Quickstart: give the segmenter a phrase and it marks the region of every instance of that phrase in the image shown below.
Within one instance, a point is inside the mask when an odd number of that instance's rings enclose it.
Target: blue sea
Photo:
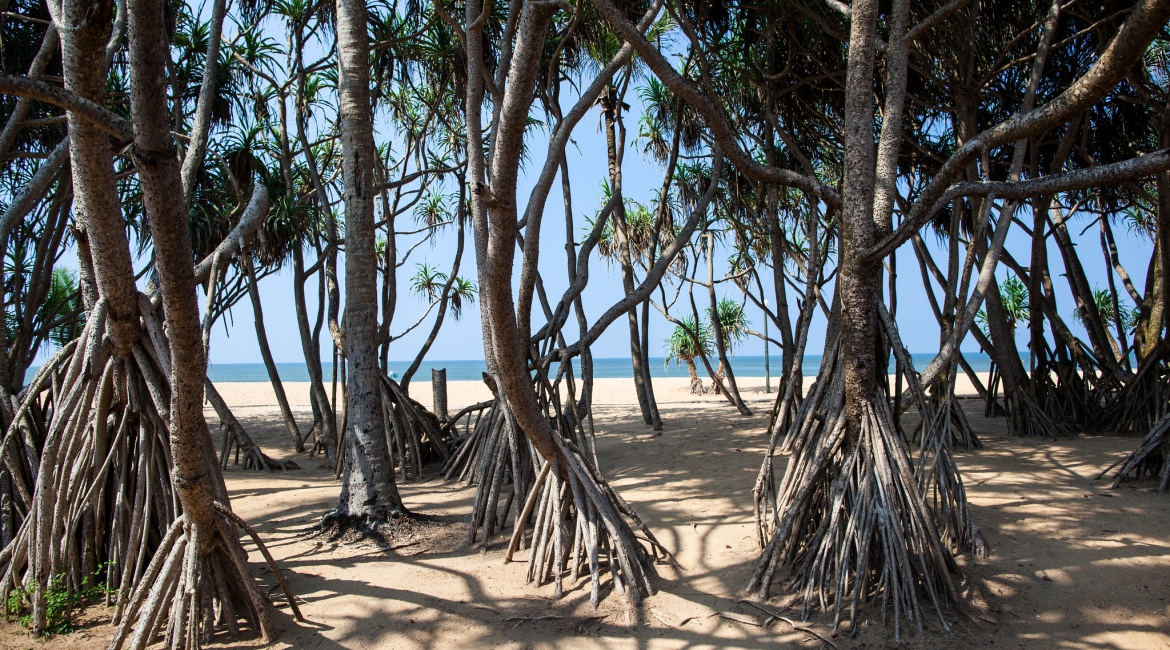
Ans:
[[[446,368],[448,381],[470,380],[479,381],[486,369],[483,360],[436,360],[422,363],[414,378],[428,382],[431,369]],[[270,379],[263,364],[228,364],[220,363],[209,366],[208,376],[215,382],[266,382]],[[597,358],[593,360],[595,378],[627,378],[632,376],[631,362],[628,358]],[[765,377],[765,358],[761,356],[734,356],[731,360],[734,373],[742,377]],[[651,357],[651,374],[655,377],[686,377],[688,372],[685,365],[666,364],[663,357]],[[304,363],[277,363],[277,369],[283,381],[296,382],[310,380]],[[981,353],[963,353],[974,370],[982,372],[990,368],[990,357]],[[816,375],[821,361],[821,355],[805,355],[801,369],[805,376]],[[936,353],[919,353],[911,355],[916,369],[921,372],[934,357]],[[390,361],[390,371],[399,376],[409,367],[410,361]],[[770,357],[770,375],[777,376],[781,361],[780,354]],[[331,378],[331,363],[326,361],[323,365],[326,382]],[[574,368],[579,374],[579,363],[575,360]],[[700,374],[705,374],[700,364]]]

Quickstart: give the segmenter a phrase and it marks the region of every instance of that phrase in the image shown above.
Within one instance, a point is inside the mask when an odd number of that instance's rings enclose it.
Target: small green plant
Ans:
[[[74,591],[68,588],[64,574],[52,578],[45,593],[46,603],[46,623],[45,634],[50,636],[70,633],[74,628],[72,615],[74,608],[80,604],[96,600],[106,595],[108,591],[102,578],[109,563],[103,563],[86,582],[82,590]],[[9,593],[5,606],[6,615],[10,618],[19,616],[18,623],[27,628],[31,628],[33,623],[27,604],[31,602],[31,591],[21,584]]]

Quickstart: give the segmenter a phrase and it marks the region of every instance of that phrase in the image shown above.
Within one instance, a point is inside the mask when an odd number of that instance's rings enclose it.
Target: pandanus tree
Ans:
[[[1030,196],[1139,178],[1161,171],[1168,162],[1161,152],[1094,168],[1021,180],[1020,165],[1013,164],[1001,181],[962,178],[967,168],[978,166],[982,152],[1013,148],[1013,162],[1022,161],[1028,138],[1060,127],[1099,101],[1128,73],[1170,14],[1170,3],[1153,0],[1136,4],[1087,70],[1067,82],[1056,96],[1037,108],[1032,101],[1043,63],[1032,62],[1032,89],[1014,114],[964,133],[959,143],[911,197],[898,197],[898,155],[902,148],[909,51],[930,26],[946,20],[958,6],[947,6],[928,16],[912,13],[910,3],[898,2],[884,10],[869,0],[855,2],[836,19],[846,22],[840,104],[840,188],[833,190],[811,176],[751,158],[741,147],[710,76],[693,81],[680,75],[609,0],[592,0],[614,30],[634,45],[655,75],[702,114],[715,142],[742,173],[761,181],[798,188],[822,202],[839,220],[841,236],[834,306],[817,386],[805,399],[788,432],[794,455],[774,496],[775,509],[764,520],[765,548],[749,588],[766,596],[780,567],[791,567],[794,588],[805,596],[806,610],[815,601],[831,604],[841,616],[854,617],[860,604],[879,594],[894,606],[896,622],[904,617],[921,626],[924,599],[941,615],[944,604],[957,600],[951,575],[956,569],[950,548],[977,548],[980,539],[967,513],[961,485],[945,444],[925,444],[928,474],[918,479],[878,379],[886,374],[886,363],[875,355],[883,338],[912,371],[912,367],[881,298],[881,262],[935,216],[940,207],[963,195],[980,198],[983,225],[995,197],[1003,201],[994,235],[962,319],[968,323],[989,287],[996,259],[1017,201]],[[676,12],[695,58],[718,57],[719,50],[705,48],[712,33],[683,9]],[[921,384],[932,384],[942,366],[953,367],[953,350],[969,325],[924,369]],[[883,59],[881,120],[875,113],[874,87],[880,41]],[[754,10],[729,11],[727,20],[761,21],[763,16]],[[903,200],[901,223],[895,230],[891,218],[897,200]],[[928,506],[927,491],[938,496],[929,503],[946,503],[945,514]]]
[[[697,226],[715,192],[709,191],[681,225],[677,239],[663,249],[643,280],[631,293],[608,309],[571,345],[560,336],[565,322],[588,279],[588,259],[618,202],[610,200],[582,245],[567,246],[572,284],[557,303],[546,302],[538,271],[541,222],[548,193],[559,172],[564,173],[564,149],[574,128],[603,92],[613,75],[627,64],[634,48],[625,43],[580,93],[570,111],[561,111],[557,102],[545,104],[557,119],[547,153],[521,219],[517,186],[535,85],[550,91],[559,81],[558,48],[550,66],[544,59],[546,41],[571,43],[578,28],[593,29],[596,25],[561,11],[567,6],[551,3],[509,3],[500,37],[485,27],[493,22],[479,19],[486,5],[470,1],[460,19],[444,14],[444,20],[457,32],[467,58],[465,103],[470,211],[477,255],[481,308],[489,380],[503,404],[496,421],[506,446],[497,447],[504,462],[491,465],[512,470],[513,489],[500,516],[498,481],[488,480],[477,484],[477,513],[486,508],[486,516],[473,521],[473,538],[481,525],[488,536],[498,521],[506,522],[511,502],[527,505],[516,512],[509,555],[524,543],[530,515],[536,516],[528,579],[555,581],[560,592],[564,575],[587,569],[591,576],[593,603],[599,598],[602,548],[617,583],[636,603],[652,591],[653,560],[661,548],[628,505],[607,486],[594,459],[583,453],[575,396],[570,394],[562,405],[559,396],[570,360],[584,351],[615,320],[646,300]],[[640,15],[639,35],[650,27],[662,5],[653,3]],[[506,461],[508,447],[532,454],[530,467]],[[532,311],[537,297],[548,320],[533,336]],[[517,247],[521,252],[519,292],[512,293],[513,264]],[[490,137],[478,118],[491,92]],[[554,376],[548,366],[558,360],[561,367]],[[486,47],[499,54],[492,59],[484,57]],[[722,160],[717,151],[713,157],[717,171]],[[551,70],[549,81],[539,77],[545,69]]]
[[[337,508],[326,517],[321,526],[343,532],[351,529],[368,530],[389,522],[393,518],[408,514],[396,487],[384,425],[378,353],[378,272],[374,215],[376,154],[370,87],[369,47],[366,3],[355,0],[344,0],[336,6],[337,53],[339,69],[337,88],[345,207],[346,287],[344,346],[348,374],[347,409],[348,430],[342,432],[342,488]]]
[[[735,349],[746,337],[750,323],[746,316],[743,304],[726,297],[719,300],[714,307],[706,310],[707,319],[712,324],[712,328],[721,338],[718,347],[722,350],[717,374],[721,381],[730,365],[729,361]]]
[[[701,354],[710,355],[712,348],[709,327],[701,321],[697,321],[692,317],[683,317],[675,327],[670,336],[666,341],[666,362],[684,363],[687,367],[690,378],[690,393],[695,394],[701,394],[705,392],[701,378],[698,376],[695,361]]]
[[[199,94],[192,145],[181,159],[176,153],[167,98],[169,49],[164,8],[155,3],[97,4],[68,1],[52,17],[61,30],[64,91],[21,80],[24,93],[68,108],[70,166],[77,216],[85,232],[83,268],[92,268],[96,291],[84,330],[39,370],[5,437],[37,429],[39,423],[28,418],[28,409],[52,380],[53,415],[40,433],[44,440],[26,517],[4,556],[3,590],[20,583],[27,589],[34,632],[46,629],[49,588],[82,589],[104,566],[106,585],[117,585],[113,647],[144,647],[164,628],[169,646],[186,646],[210,637],[220,625],[236,631],[241,612],[264,639],[272,636],[268,601],[251,576],[236,528],[248,526],[232,512],[202,409],[207,369],[195,286],[208,278],[213,258],[195,264],[188,218],[192,184],[183,179],[182,165],[200,166],[210,92]],[[120,142],[137,174],[142,206],[149,217],[155,279],[148,295],[137,291],[111,154],[113,144]],[[122,41],[127,22],[130,107],[134,124],[104,109],[107,68]],[[259,186],[238,225],[215,250],[216,258],[236,254],[267,211],[266,193]],[[219,2],[215,11],[221,21],[225,3]]]

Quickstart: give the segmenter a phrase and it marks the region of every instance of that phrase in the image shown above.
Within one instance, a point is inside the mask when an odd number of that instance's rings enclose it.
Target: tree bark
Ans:
[[[348,371],[347,415],[350,430],[346,430],[342,490],[334,516],[360,520],[365,525],[380,523],[406,512],[394,480],[393,469],[386,440],[379,384],[377,258],[375,247],[373,171],[376,165],[368,60],[369,53],[366,5],[362,0],[338,0],[337,5],[337,48],[339,63],[338,93],[346,221],[346,256],[345,348]]]
[[[129,357],[132,344],[139,339],[137,291],[126,233],[114,177],[110,139],[106,133],[83,117],[69,111],[67,118],[70,135],[69,144],[74,193],[74,208],[79,220],[85,224],[88,244],[93,258],[95,279],[100,293],[109,306],[109,329],[111,342],[118,356]],[[82,0],[66,0],[62,6],[62,63],[66,89],[100,104],[104,102],[106,87],[106,65],[105,50],[110,34],[110,26],[114,13],[114,4],[108,0],[93,2]]]
[[[1155,276],[1160,279],[1160,294],[1157,299],[1160,304],[1166,332],[1164,338],[1170,338],[1170,281],[1167,277],[1170,272],[1170,172],[1162,172],[1156,176],[1157,198],[1156,246],[1158,258],[1158,272]],[[1170,146],[1170,112],[1170,101],[1162,115],[1164,127],[1160,135],[1160,143],[1162,147]],[[1158,322],[1154,320],[1154,328],[1158,327]]]
[[[156,266],[161,288],[171,368],[170,438],[173,463],[173,482],[186,516],[208,533],[205,539],[211,543],[216,501],[228,506],[228,497],[215,458],[214,446],[203,414],[206,362],[191,254],[192,247],[179,165],[171,139],[166,104],[167,93],[165,67],[169,54],[162,6],[147,0],[128,0],[132,28],[130,34],[130,80],[134,138],[133,154],[142,188],[144,207],[149,211]]]
[[[620,109],[621,98],[617,96],[617,90],[610,83],[601,99],[605,128],[610,189],[617,201],[614,211],[615,235],[619,247],[618,256],[624,293],[628,296],[634,289],[632,254],[628,226],[625,216],[624,198],[622,194],[621,145],[617,140],[617,114]],[[627,312],[630,342],[631,363],[635,389],[644,423],[653,426],[654,430],[662,430],[661,419],[651,407],[647,389],[641,342],[641,334],[638,320],[637,305],[633,305]]]
[[[876,326],[876,301],[880,293],[880,274],[876,264],[863,259],[859,253],[870,248],[874,242],[874,181],[873,100],[872,90],[876,41],[875,28],[878,10],[876,0],[858,0],[853,3],[846,83],[844,138],[844,157],[841,261],[838,282],[842,305],[840,334],[845,361],[846,440],[852,446],[859,438],[861,423],[868,407],[876,399],[877,361],[875,356]]]
[[[325,442],[324,447],[327,458],[335,458],[337,434],[335,417],[332,405],[323,383],[323,369],[320,357],[319,339],[312,331],[309,322],[304,284],[307,280],[303,260],[303,252],[301,246],[296,246],[293,251],[294,273],[293,289],[294,293],[294,304],[302,349],[310,379],[310,391],[315,420],[314,425],[318,436]],[[319,300],[318,309],[319,314],[323,313],[325,306]]]
[[[707,233],[707,285],[710,307],[710,317],[715,345],[719,359],[719,377],[716,383],[721,386],[725,376],[729,387],[728,396],[737,409],[742,415],[751,416],[751,412],[741,398],[727,352],[727,344],[726,333],[720,320],[713,276],[714,235]]]

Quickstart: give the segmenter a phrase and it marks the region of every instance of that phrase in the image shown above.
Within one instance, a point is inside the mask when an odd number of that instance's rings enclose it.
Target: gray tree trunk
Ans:
[[[75,216],[84,224],[91,255],[95,262],[93,269],[98,292],[109,304],[110,339],[118,356],[128,357],[133,344],[139,337],[137,290],[121,207],[115,182],[110,136],[81,117],[71,112],[66,116],[70,134],[69,148],[73,179]],[[93,3],[82,0],[67,0],[62,7],[62,16],[65,26],[61,36],[62,63],[66,89],[100,104],[104,103],[106,88],[106,64],[105,49],[110,36],[114,7],[112,3]]]
[[[741,414],[750,417],[751,412],[741,398],[730,362],[727,354],[725,332],[719,319],[718,304],[714,286],[713,271],[714,237],[708,233],[707,240],[708,279],[707,284],[714,341],[719,360],[719,377],[716,385],[722,384],[722,380],[726,377],[729,389],[728,396]]]
[[[327,458],[334,458],[336,453],[335,445],[337,438],[336,424],[333,407],[323,384],[323,369],[320,357],[319,337],[314,335],[309,322],[304,285],[307,280],[304,268],[302,249],[298,246],[293,250],[294,272],[294,303],[299,334],[310,380],[310,392],[315,418],[314,426],[317,430],[317,435],[323,439]],[[323,312],[325,305],[318,303],[319,314]]]
[[[360,519],[366,524],[386,521],[392,516],[406,512],[394,481],[393,468],[386,440],[379,384],[377,258],[375,247],[373,170],[376,166],[369,78],[367,12],[363,0],[338,0],[337,5],[337,47],[339,63],[338,93],[346,219],[346,250],[345,357],[349,366],[347,408],[349,428],[346,432],[341,492],[336,516]]]
[[[845,93],[844,158],[841,259],[838,283],[842,306],[840,336],[845,362],[845,403],[847,415],[846,430],[850,447],[857,441],[864,415],[877,396],[876,321],[876,302],[880,294],[880,275],[876,263],[864,261],[857,253],[871,247],[874,242],[874,173],[875,157],[873,135],[873,76],[876,45],[875,26],[878,10],[875,0],[859,0],[853,3],[852,24]]]
[[[601,99],[605,124],[610,188],[619,201],[614,209],[615,233],[619,249],[618,257],[624,291],[628,296],[634,289],[632,258],[622,195],[621,154],[617,134],[617,113],[620,109],[620,99],[614,97],[616,90],[610,84]],[[661,430],[662,424],[656,409],[652,409],[646,383],[647,373],[643,366],[643,356],[636,304],[627,313],[630,341],[631,364],[635,389],[644,424],[652,425],[655,430]]]
[[[166,321],[171,367],[171,448],[175,489],[183,506],[184,515],[210,533],[214,526],[214,501],[228,505],[228,497],[219,471],[212,439],[203,412],[206,372],[206,361],[191,253],[192,248],[182,187],[179,161],[172,144],[166,101],[167,94],[165,64],[170,59],[162,7],[148,0],[129,0],[133,28],[130,35],[130,69],[131,107],[134,124],[134,157],[143,194],[143,206],[149,212],[152,238]]]

